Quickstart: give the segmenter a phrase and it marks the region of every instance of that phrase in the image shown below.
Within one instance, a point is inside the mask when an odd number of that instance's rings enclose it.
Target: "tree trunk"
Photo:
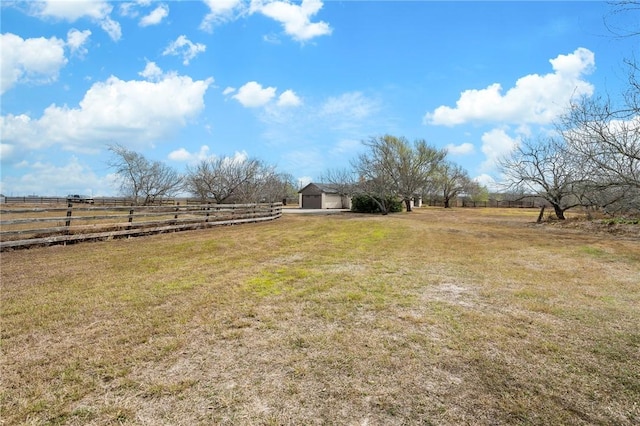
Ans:
[[[383,216],[388,214],[388,210],[384,202],[380,202],[376,197],[371,197],[373,200],[378,206]]]
[[[411,212],[412,211],[411,204],[411,199],[408,198],[404,200],[405,202],[406,210],[407,212]]]
[[[450,202],[449,198],[446,198],[445,196],[444,201],[444,208],[450,208]]]
[[[559,220],[565,220],[564,211],[561,207],[560,205],[554,203],[553,205],[556,216]]]

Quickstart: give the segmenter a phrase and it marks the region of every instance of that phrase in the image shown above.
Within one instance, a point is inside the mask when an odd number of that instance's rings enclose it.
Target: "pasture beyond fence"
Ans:
[[[282,216],[282,203],[258,204],[214,204],[159,206],[103,206],[77,205],[70,203],[65,207],[22,208],[0,209],[0,250],[37,245],[61,244],[86,240],[98,240],[176,231],[198,229],[215,226],[239,224],[272,220]]]

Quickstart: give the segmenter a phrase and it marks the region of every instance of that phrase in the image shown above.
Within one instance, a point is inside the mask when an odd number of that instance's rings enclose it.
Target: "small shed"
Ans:
[[[302,209],[347,209],[351,208],[351,198],[340,194],[338,190],[328,184],[316,183],[310,183],[299,191],[299,204]]]

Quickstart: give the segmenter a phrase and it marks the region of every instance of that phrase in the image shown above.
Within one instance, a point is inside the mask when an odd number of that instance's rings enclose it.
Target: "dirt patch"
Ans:
[[[640,239],[640,224],[633,221],[619,221],[611,219],[595,219],[591,220],[582,217],[578,218],[570,218],[564,221],[554,220],[550,220],[536,225],[544,227],[577,231],[593,234],[603,234],[632,239]]]
[[[446,282],[441,284],[426,287],[424,292],[422,295],[424,302],[430,302],[435,301],[453,304],[468,308],[475,306],[478,300],[476,292],[474,289],[462,286],[456,283],[450,283]]]

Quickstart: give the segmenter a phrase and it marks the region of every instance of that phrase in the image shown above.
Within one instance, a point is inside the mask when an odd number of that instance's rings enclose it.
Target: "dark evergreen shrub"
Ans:
[[[367,195],[356,195],[352,197],[352,211],[362,213],[382,213],[378,205],[372,197]],[[388,213],[402,212],[403,207],[402,201],[396,198],[390,197],[386,199],[385,204],[388,209]]]

